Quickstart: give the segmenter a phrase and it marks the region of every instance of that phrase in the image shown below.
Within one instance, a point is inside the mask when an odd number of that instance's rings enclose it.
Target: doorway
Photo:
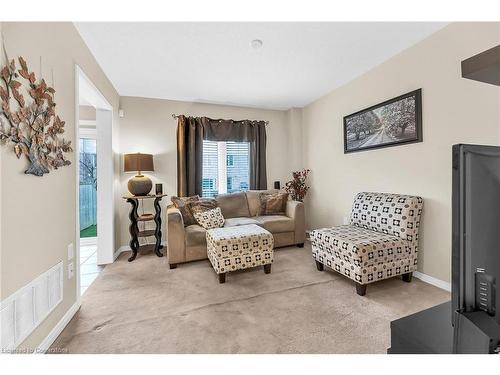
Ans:
[[[77,230],[78,236],[76,249],[77,259],[77,282],[78,296],[82,295],[87,290],[106,264],[113,262],[114,246],[113,201],[114,173],[112,139],[112,107],[79,67],[75,67],[76,104],[76,137],[78,141],[75,145],[78,157],[77,168]]]
[[[95,115],[96,117],[96,109],[91,106],[79,105],[79,131],[80,136],[79,141],[79,187],[80,251],[79,264],[80,262],[80,294],[82,295],[97,277],[103,267],[97,264],[97,239],[98,235],[97,230],[97,137]]]

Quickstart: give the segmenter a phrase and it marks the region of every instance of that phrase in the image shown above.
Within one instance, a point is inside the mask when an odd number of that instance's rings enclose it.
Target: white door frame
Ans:
[[[75,131],[76,177],[76,227],[77,239],[75,249],[77,300],[80,301],[80,238],[79,233],[80,229],[79,216],[79,164],[78,160],[80,151],[79,146],[80,133],[79,126],[80,121],[79,115],[80,97],[84,98],[86,102],[96,108],[98,183],[97,201],[98,221],[97,225],[98,235],[98,264],[113,263],[114,247],[114,198],[113,194],[114,184],[114,169],[112,143],[113,109],[111,105],[78,65],[75,63],[75,125]]]
[[[114,259],[115,243],[114,218],[114,162],[112,144],[113,129],[112,128],[112,111],[100,108],[96,108],[97,160],[97,234],[97,263],[101,265],[113,263]]]

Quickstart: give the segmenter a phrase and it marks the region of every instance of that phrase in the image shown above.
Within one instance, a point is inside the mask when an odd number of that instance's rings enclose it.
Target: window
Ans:
[[[202,197],[213,197],[219,194],[249,190],[249,142],[227,142],[203,141],[203,164]]]
[[[80,168],[80,185],[94,185],[96,188],[97,180],[97,165],[96,144],[96,140],[88,138],[80,138],[79,142],[80,146],[80,156],[79,160]]]
[[[240,191],[245,191],[249,189],[249,142],[226,142],[226,157],[227,179],[227,192],[230,193]]]
[[[218,187],[218,142],[210,141],[203,141],[203,162],[202,169],[203,173],[202,180],[202,197],[213,197],[217,195]]]

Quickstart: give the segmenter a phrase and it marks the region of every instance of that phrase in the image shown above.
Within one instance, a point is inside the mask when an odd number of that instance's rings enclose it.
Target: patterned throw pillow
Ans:
[[[187,205],[188,210],[194,215],[196,213],[200,213],[209,210],[214,209],[218,207],[218,202],[214,199],[207,198],[203,198],[196,201],[188,202]]]
[[[204,211],[194,212],[194,216],[199,225],[206,229],[220,228],[224,226],[225,221],[220,208],[216,206],[216,208]]]
[[[200,197],[197,195],[189,197],[181,197],[171,196],[171,200],[174,205],[180,212],[183,218],[184,226],[188,226],[191,225],[196,224],[196,221],[188,206],[192,202],[196,202],[200,200]]]
[[[260,196],[260,215],[286,215],[286,206],[288,198],[288,193],[277,192],[269,194],[267,193],[262,193]]]

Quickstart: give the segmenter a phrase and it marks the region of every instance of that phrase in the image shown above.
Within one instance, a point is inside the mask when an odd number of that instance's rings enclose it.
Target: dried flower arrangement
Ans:
[[[64,133],[64,122],[55,114],[54,89],[46,84],[44,79],[37,80],[34,72],[30,72],[24,59],[19,57],[20,70],[17,70],[15,60],[11,60],[0,72],[0,97],[1,101],[0,116],[0,141],[5,144],[13,144],[14,151],[18,159],[24,154],[30,163],[24,173],[41,176],[53,169],[72,164],[65,158],[65,153],[72,152],[71,142],[59,138],[59,134]],[[29,94],[28,103],[21,91],[22,90]],[[24,85],[18,79],[20,75],[25,81]],[[12,103],[15,109],[11,108]]]
[[[308,175],[310,171],[309,169],[303,169],[305,170],[292,172],[293,179],[285,183],[285,191],[289,193],[292,199],[298,201],[303,202],[304,198],[305,198],[306,194],[310,187],[306,185],[306,180]]]

